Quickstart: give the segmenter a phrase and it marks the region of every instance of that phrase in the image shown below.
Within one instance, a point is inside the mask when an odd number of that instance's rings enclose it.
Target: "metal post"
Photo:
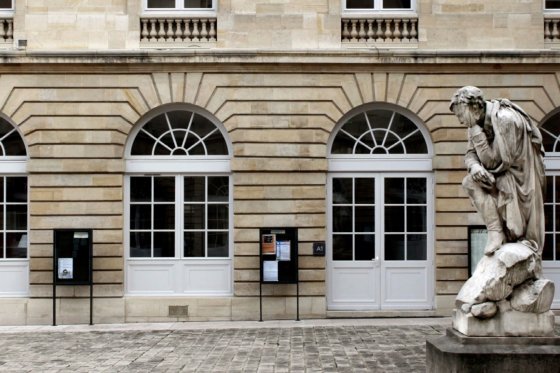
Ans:
[[[296,283],[296,289],[297,287],[296,294],[296,302],[297,316],[296,321],[300,321],[299,314],[299,279]]]
[[[53,326],[56,326],[56,285],[54,279],[53,280]]]
[[[91,280],[90,285],[90,323],[88,324],[93,325],[93,283]]]
[[[260,281],[260,293],[259,297],[260,301],[260,320],[258,321],[262,322],[263,320],[262,313],[263,315],[262,310],[262,281]]]

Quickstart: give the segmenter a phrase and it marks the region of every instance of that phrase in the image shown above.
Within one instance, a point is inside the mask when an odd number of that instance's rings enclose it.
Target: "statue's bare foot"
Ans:
[[[496,250],[498,250],[505,241],[505,236],[503,232],[501,231],[488,231],[488,237],[486,246],[484,250],[485,255],[489,256],[493,254]]]

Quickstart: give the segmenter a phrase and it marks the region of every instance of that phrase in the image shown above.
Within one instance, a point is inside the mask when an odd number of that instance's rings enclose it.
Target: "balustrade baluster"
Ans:
[[[181,27],[182,23],[182,20],[180,19],[176,19],[174,20],[175,24],[175,31],[174,35],[175,35],[174,41],[177,42],[181,42],[182,40],[183,32]]]
[[[400,24],[401,20],[399,19],[394,19],[394,24],[393,41],[396,42],[402,42],[402,34],[400,28],[401,27]]]
[[[547,19],[545,19],[544,26],[544,35],[545,41],[549,41],[552,39],[551,35],[551,31],[550,29],[551,25],[551,21]]]
[[[411,41],[417,42],[418,41],[417,37],[418,35],[416,26],[417,24],[417,20],[415,19],[411,19],[411,30],[410,34],[411,38]]]
[[[350,32],[348,28],[349,20],[345,19],[341,22],[343,22],[342,38],[342,42],[349,42],[350,40]]]
[[[358,38],[357,40],[358,32],[356,26],[358,20],[351,20],[351,33],[350,31],[351,37],[351,42],[357,42]]]
[[[150,31],[149,33],[150,37],[149,41],[152,42],[156,42],[157,40],[157,34],[156,27],[157,27],[156,23],[156,19],[150,19]]]
[[[5,41],[5,21],[4,19],[0,19],[0,41],[3,42]]]
[[[215,24],[216,20],[212,19],[210,19],[210,23],[209,40],[210,42],[214,42],[217,41],[216,35],[216,31]]]
[[[174,41],[174,37],[173,24],[174,20],[172,19],[167,19],[167,25],[166,42],[172,42]]]
[[[198,42],[200,41],[199,37],[200,33],[198,27],[199,20],[197,19],[192,19],[193,26],[192,35],[192,41],[194,42]]]
[[[366,37],[365,25],[365,21],[364,19],[360,19],[359,22],[359,34],[358,32],[359,38],[359,42],[364,42],[366,41],[365,37]]]
[[[166,33],[165,30],[165,20],[161,19],[158,19],[157,21],[159,30],[158,33],[158,42],[164,42]]]
[[[147,24],[148,24],[148,20],[146,19],[141,19],[142,28],[141,35],[141,42],[145,42],[149,40],[148,39],[149,34]]]
[[[381,19],[376,19],[377,27],[376,37],[377,37],[376,41],[378,42],[382,42],[383,41],[383,37],[382,26],[383,20]]]
[[[368,26],[367,33],[367,42],[372,42],[374,41],[374,37],[373,24],[374,20],[370,19],[368,19],[367,22]]]
[[[555,18],[552,22],[553,23],[552,36],[552,40],[555,42],[559,41],[560,35],[558,28],[558,23],[560,20],[556,19]]]
[[[409,37],[410,35],[408,30],[408,26],[409,20],[407,19],[403,19],[403,26],[402,37],[402,41],[406,43],[406,42],[410,42]]]
[[[385,41],[387,42],[391,42],[392,40],[391,19],[386,19],[385,22]]]
[[[7,20],[8,27],[7,34],[7,41],[9,42],[13,42],[13,20],[9,19],[10,20]]]
[[[207,24],[208,19],[201,19],[201,27],[200,40],[204,42],[207,42],[208,40],[207,35],[208,37]]]

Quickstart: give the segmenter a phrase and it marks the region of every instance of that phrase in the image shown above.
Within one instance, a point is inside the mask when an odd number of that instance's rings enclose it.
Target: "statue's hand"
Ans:
[[[493,175],[485,169],[482,165],[476,164],[470,167],[470,174],[475,182],[482,184],[488,187],[493,187],[495,183],[495,179]]]

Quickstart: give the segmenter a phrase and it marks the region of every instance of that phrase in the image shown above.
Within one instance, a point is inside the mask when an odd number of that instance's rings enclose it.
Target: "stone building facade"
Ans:
[[[259,318],[260,261],[260,228],[298,227],[300,313],[303,318],[383,315],[449,315],[455,295],[468,277],[469,227],[482,224],[461,187],[466,131],[448,109],[451,94],[464,84],[481,87],[488,98],[507,97],[521,105],[544,131],[548,178],[546,276],[560,280],[560,188],[557,179],[560,174],[560,130],[559,35],[560,5],[554,0],[469,1],[449,0],[306,0],[209,0],[205,1],[127,0],[4,0],[0,2],[0,175],[2,187],[2,251],[0,257],[0,324],[48,324],[52,322],[53,230],[62,228],[93,229],[94,323],[190,320],[255,320]],[[56,304],[59,324],[88,322],[88,286],[59,286]],[[264,318],[293,318],[297,309],[294,284],[262,285]],[[326,256],[313,255],[313,243],[326,242]]]

